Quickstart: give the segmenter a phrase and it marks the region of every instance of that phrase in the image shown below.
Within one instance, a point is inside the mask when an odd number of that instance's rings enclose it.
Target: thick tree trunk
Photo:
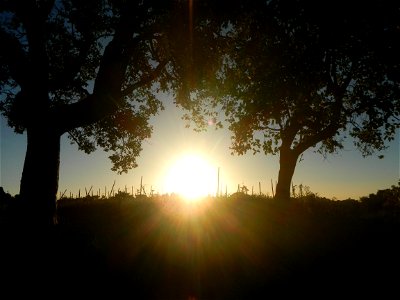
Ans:
[[[60,134],[52,128],[50,124],[46,124],[41,128],[27,129],[27,147],[20,187],[20,195],[22,202],[22,208],[25,213],[23,215],[26,221],[44,225],[51,225],[56,223],[56,197],[58,189],[60,154]]]
[[[290,190],[292,179],[297,161],[298,155],[289,149],[280,149],[280,167],[277,186],[276,185],[276,190],[275,199],[282,200],[290,200]]]

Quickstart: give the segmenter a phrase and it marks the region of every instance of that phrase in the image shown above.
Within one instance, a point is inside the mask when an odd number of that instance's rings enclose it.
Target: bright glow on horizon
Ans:
[[[202,157],[214,168],[210,175],[215,178],[209,193],[215,195],[217,187],[217,173],[220,166],[220,193],[229,195],[235,193],[239,185],[245,185],[257,195],[260,182],[263,195],[272,195],[271,182],[276,183],[279,170],[279,156],[248,153],[244,155],[230,155],[229,149],[231,141],[229,131],[225,128],[218,130],[210,130],[198,133],[184,127],[180,119],[182,112],[172,104],[172,100],[165,97],[166,110],[153,119],[154,132],[151,138],[143,144],[143,150],[138,158],[139,167],[126,173],[119,175],[111,171],[112,164],[108,158],[109,154],[100,149],[89,155],[79,151],[77,145],[71,145],[66,135],[62,135],[61,144],[60,177],[58,197],[62,194],[77,196],[79,191],[83,194],[93,186],[94,193],[100,189],[102,195],[106,186],[108,193],[115,181],[114,191],[127,189],[129,193],[138,191],[143,177],[143,186],[148,195],[151,190],[160,195],[173,192],[166,184],[167,174],[174,161],[178,161],[184,154],[197,153]],[[331,198],[335,197],[340,200],[351,198],[356,199],[396,185],[399,179],[399,158],[400,132],[398,132],[394,140],[388,143],[389,148],[383,151],[385,159],[378,159],[375,155],[364,158],[354,147],[351,140],[346,142],[344,150],[325,159],[309,150],[304,153],[304,161],[297,164],[292,183],[297,186],[302,184],[310,187],[311,191],[323,197]],[[18,194],[26,148],[26,134],[17,134],[8,126],[5,117],[0,115],[0,186],[12,195]]]
[[[185,154],[172,163],[169,167],[166,175],[164,179],[164,191],[168,193],[176,193],[190,201],[194,201],[206,196],[215,194],[217,183],[217,169],[210,164],[205,158],[197,154]]]

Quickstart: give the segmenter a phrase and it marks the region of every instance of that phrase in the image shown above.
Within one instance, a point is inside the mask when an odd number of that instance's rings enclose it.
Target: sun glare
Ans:
[[[174,161],[170,166],[166,175],[164,185],[166,192],[179,194],[187,200],[192,201],[211,195],[215,194],[217,183],[216,168],[211,165],[208,161],[199,155],[191,154],[187,154]]]

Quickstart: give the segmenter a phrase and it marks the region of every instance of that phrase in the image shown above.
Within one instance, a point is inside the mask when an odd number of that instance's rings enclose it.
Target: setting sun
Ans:
[[[176,193],[188,200],[195,200],[208,195],[215,194],[217,183],[217,173],[216,168],[211,165],[208,161],[199,155],[192,154],[188,154],[179,158],[175,161],[173,161],[168,170],[166,175],[164,184],[166,192],[171,193]]]

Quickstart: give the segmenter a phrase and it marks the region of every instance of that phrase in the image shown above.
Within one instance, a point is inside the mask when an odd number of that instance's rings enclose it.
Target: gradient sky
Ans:
[[[71,145],[65,134],[62,138],[59,191],[68,195],[71,191],[75,196],[80,188],[81,196],[92,187],[94,191],[102,190],[106,185],[108,192],[115,181],[115,190],[127,188],[129,192],[139,189],[141,177],[146,191],[152,189],[161,194],[168,192],[164,184],[166,175],[172,164],[184,154],[193,153],[201,155],[215,168],[215,178],[220,167],[220,184],[224,193],[227,187],[228,193],[236,192],[238,184],[247,186],[250,190],[254,187],[254,193],[258,193],[260,181],[262,193],[271,195],[271,181],[276,182],[279,169],[278,156],[267,156],[263,154],[238,156],[229,154],[230,134],[226,129],[214,130],[211,126],[207,132],[198,133],[186,128],[183,120],[181,120],[182,111],[173,106],[171,99],[165,99],[166,109],[153,118],[154,131],[151,138],[143,142],[143,150],[138,160],[139,167],[130,171],[126,174],[120,175],[111,171],[111,164],[105,152],[99,150],[89,155],[77,150],[77,144]],[[311,150],[304,153],[303,160],[297,165],[293,179],[295,185],[303,184],[310,187],[311,191],[323,197],[342,199],[352,198],[356,199],[397,184],[399,177],[399,149],[400,137],[397,131],[396,139],[390,143],[389,149],[381,153],[385,155],[385,159],[378,159],[376,155],[365,158],[354,148],[351,141],[346,144],[344,150],[325,159]],[[26,135],[16,135],[6,124],[6,120],[1,116],[0,157],[0,186],[13,195],[18,194],[21,174],[26,148]],[[40,179],[38,179],[38,193],[40,194]]]

